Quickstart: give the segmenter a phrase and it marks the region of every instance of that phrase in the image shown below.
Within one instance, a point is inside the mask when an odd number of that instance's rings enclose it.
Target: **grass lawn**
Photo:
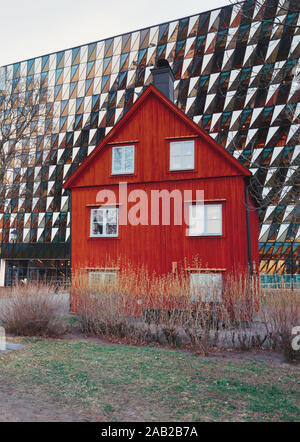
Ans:
[[[73,410],[81,420],[134,421],[276,421],[298,421],[300,414],[300,368],[255,359],[221,358],[205,358],[178,351],[174,351],[153,347],[134,347],[99,343],[95,341],[81,340],[51,340],[32,338],[24,338],[25,349],[0,356],[0,402],[3,386],[15,396],[39,398],[41,407],[51,403],[61,410],[60,417],[64,421],[64,410]]]

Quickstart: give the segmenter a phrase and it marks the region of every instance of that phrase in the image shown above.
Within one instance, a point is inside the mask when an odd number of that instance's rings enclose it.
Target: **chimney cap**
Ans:
[[[169,63],[168,60],[164,59],[159,59],[156,63],[156,64],[151,70],[152,76],[154,73],[154,77],[157,74],[165,74],[167,73],[172,76],[171,77],[173,82],[175,80],[173,72]]]
[[[164,59],[159,59],[156,64],[156,67],[159,68],[170,67],[168,60]]]

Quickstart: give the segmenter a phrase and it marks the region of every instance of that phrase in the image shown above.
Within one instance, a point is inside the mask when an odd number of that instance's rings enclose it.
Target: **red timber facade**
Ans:
[[[185,262],[187,271],[196,272],[221,273],[223,277],[230,272],[243,270],[254,274],[258,267],[258,218],[251,197],[247,196],[246,187],[251,173],[194,123],[168,99],[151,84],[142,94],[132,107],[63,186],[72,190],[72,208],[71,257],[72,273],[85,268],[94,271],[108,268],[108,260],[116,262],[120,256],[127,259],[134,265],[139,266],[146,265],[149,271],[158,274],[166,274],[173,271]],[[174,224],[174,205],[171,197],[170,225],[164,225],[161,213],[158,225],[151,225],[151,191],[172,191],[176,189],[182,193],[182,212],[197,202],[196,190],[204,190],[204,206],[213,206],[219,214],[220,231],[212,225],[213,232],[189,235],[189,230],[185,224],[179,225]],[[97,193],[102,190],[109,190],[115,192],[119,221],[122,210],[122,215],[137,212],[138,193],[131,191],[143,190],[148,197],[148,225],[133,225],[129,221],[126,226],[118,222],[117,229],[113,230],[113,236],[94,236],[91,227],[91,211],[97,209],[104,201],[97,201]],[[194,159],[190,167],[184,170],[170,170],[171,143],[190,141],[185,145],[193,147]],[[113,161],[114,147],[133,146],[133,169],[126,173],[115,173]],[[119,182],[127,182],[128,204],[119,193]],[[192,198],[185,200],[183,191],[192,191]],[[195,269],[192,264],[195,257],[201,264]]]

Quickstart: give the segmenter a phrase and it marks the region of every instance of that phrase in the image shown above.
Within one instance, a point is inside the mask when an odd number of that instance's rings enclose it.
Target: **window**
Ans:
[[[117,273],[116,272],[96,271],[92,271],[90,272],[89,273],[89,284],[90,288],[95,288],[100,285],[106,284],[116,280]]]
[[[181,170],[189,170],[194,169],[194,140],[189,140],[187,141],[175,141],[170,143],[170,171]]]
[[[112,152],[112,174],[127,174],[134,173],[134,144],[129,146],[117,146],[113,147]]]
[[[194,302],[200,300],[203,302],[210,302],[214,301],[217,302],[221,302],[222,298],[222,274],[218,273],[191,273],[190,278],[190,282],[191,298]]]
[[[210,236],[222,235],[222,204],[213,204],[205,205],[201,204],[195,205],[190,205],[189,210],[189,236]]]
[[[118,208],[100,208],[98,209],[92,209],[91,212],[90,237],[118,237]]]

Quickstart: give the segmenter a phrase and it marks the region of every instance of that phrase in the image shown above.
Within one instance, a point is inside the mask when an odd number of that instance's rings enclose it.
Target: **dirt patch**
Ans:
[[[107,340],[104,340],[100,338],[92,336],[87,336],[83,333],[79,331],[75,330],[73,331],[72,329],[72,332],[70,332],[64,335],[62,339],[77,340],[86,340],[91,342],[98,343],[104,345],[112,345],[113,343]],[[115,344],[118,345],[118,343]]]
[[[88,421],[99,422],[115,420],[133,422],[143,422],[153,419],[149,411],[145,408],[145,404],[141,403],[132,399],[128,402],[119,404],[122,411],[116,412],[108,408],[103,416],[98,407],[87,407],[83,415],[81,410],[76,410],[65,404],[63,405],[58,402],[52,401],[48,398],[43,400],[34,395],[23,392],[19,390],[14,392],[11,388],[4,385],[0,385],[0,422],[79,422]]]
[[[21,393],[19,389],[15,393],[11,387],[4,386],[1,381],[0,390],[0,422],[76,422],[85,420],[84,416],[73,410],[54,402],[42,400],[35,396],[27,393]]]
[[[268,364],[284,367],[290,367],[294,365],[292,364],[286,363],[282,354],[281,353],[269,350],[263,350],[257,349],[259,350],[254,350],[245,352],[239,351],[231,351],[229,350],[209,355],[208,358],[214,358],[232,360],[241,360],[245,361],[249,360],[254,361],[252,360],[262,361]]]

